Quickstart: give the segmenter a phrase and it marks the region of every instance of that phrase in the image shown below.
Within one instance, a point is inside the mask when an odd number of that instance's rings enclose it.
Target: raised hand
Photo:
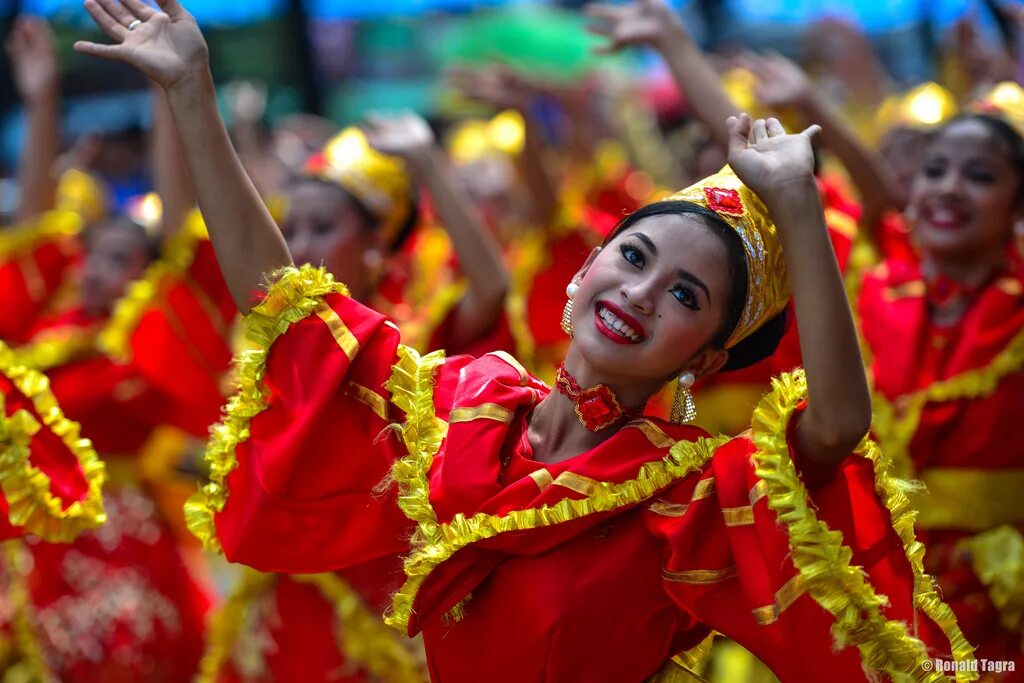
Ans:
[[[757,78],[758,82],[755,88],[755,93],[759,101],[768,107],[783,107],[798,106],[804,103],[811,95],[811,83],[804,71],[799,65],[776,52],[770,52],[763,55],[748,53],[741,56],[740,64],[752,72]]]
[[[5,45],[12,67],[12,73],[19,95],[25,103],[32,103],[56,89],[58,84],[58,65],[57,52],[53,33],[45,20],[35,17],[21,16],[15,22]]]
[[[596,21],[586,27],[589,32],[608,38],[608,43],[596,50],[604,54],[616,52],[628,46],[645,45],[661,50],[671,38],[680,34],[686,35],[686,31],[675,11],[662,0],[637,0],[628,4],[594,3],[586,5],[583,10],[586,15]]]
[[[85,0],[84,5],[97,24],[116,44],[106,45],[85,41],[77,41],[73,48],[84,54],[127,63],[151,78],[166,90],[190,76],[208,71],[208,48],[195,20],[176,0],[157,0],[160,11],[139,0]]]
[[[778,120],[773,118],[752,120],[746,113],[737,117],[730,117],[726,123],[729,130],[729,144],[728,163],[743,183],[752,190],[769,206],[784,193],[791,190],[804,190],[813,186],[814,159],[811,143],[812,137],[821,131],[820,126],[814,125],[798,134],[788,134]]]
[[[371,146],[385,154],[401,157],[407,160],[416,161],[435,147],[436,139],[432,130],[425,120],[416,113],[407,110],[393,115],[374,114],[368,115],[362,127]]]
[[[524,113],[529,107],[531,101],[542,88],[520,73],[504,65],[489,65],[482,68],[451,68],[446,73],[446,82],[458,90],[467,98],[498,109],[512,109]]]

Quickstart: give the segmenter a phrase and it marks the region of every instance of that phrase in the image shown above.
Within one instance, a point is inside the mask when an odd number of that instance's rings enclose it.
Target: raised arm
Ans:
[[[195,204],[195,196],[166,95],[160,87],[153,87],[153,116],[151,134],[151,153],[155,191],[160,198],[162,206],[160,232],[162,240],[168,239],[180,229],[186,217]]]
[[[59,112],[59,73],[56,46],[52,32],[46,21],[40,18],[24,16],[17,19],[6,43],[16,87],[25,108],[27,128],[20,160],[18,177],[21,195],[16,216],[18,222],[30,219],[54,207],[56,184],[53,167],[59,151],[60,135]]]
[[[75,43],[75,49],[82,53],[130,64],[159,84],[165,91],[184,155],[224,278],[239,309],[247,313],[254,301],[254,294],[263,282],[266,274],[292,263],[284,240],[236,155],[218,111],[206,44],[195,20],[176,0],[157,0],[160,11],[137,0],[85,0],[85,7],[102,30],[116,42],[111,46],[82,41]]]
[[[491,330],[500,318],[509,286],[510,278],[501,256],[500,247],[485,226],[482,218],[469,197],[459,187],[448,159],[437,143],[427,123],[416,114],[407,113],[391,118],[371,117],[367,125],[368,141],[383,153],[404,158],[413,177],[427,189],[434,203],[439,219],[452,242],[462,271],[469,281],[469,290],[456,307],[455,334],[460,344],[472,343]]]
[[[822,127],[821,140],[838,158],[845,168],[859,193],[862,207],[861,225],[869,229],[876,225],[886,209],[901,208],[905,202],[892,171],[880,154],[868,146],[857,134],[834,104],[814,89],[806,75],[798,65],[776,52],[763,56],[750,55],[744,57],[745,65],[759,78],[756,93],[759,100],[770,108],[789,107],[796,110],[807,123],[816,122]]]
[[[707,126],[715,142],[725,151],[729,147],[729,132],[724,123],[728,117],[738,115],[739,111],[722,87],[719,75],[682,24],[677,13],[662,0],[638,0],[624,5],[601,3],[588,4],[584,11],[597,21],[587,29],[610,39],[608,45],[602,48],[601,52],[614,52],[628,46],[647,46],[655,50],[664,58],[694,117]]]
[[[858,444],[871,426],[871,401],[856,334],[843,283],[827,231],[820,198],[813,175],[814,163],[810,140],[821,129],[816,125],[797,135],[787,134],[777,119],[751,121],[746,114],[728,119],[730,137],[729,164],[740,179],[763,200],[778,230],[795,302],[797,319],[806,322],[800,329],[800,343],[808,388],[808,405],[796,428],[797,447],[800,453],[824,466],[836,465]]]

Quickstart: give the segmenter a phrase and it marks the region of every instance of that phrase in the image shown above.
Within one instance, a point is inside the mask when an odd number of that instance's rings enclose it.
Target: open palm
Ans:
[[[83,41],[76,42],[75,49],[82,53],[130,64],[166,89],[172,86],[190,73],[206,68],[208,56],[206,43],[194,18],[175,0],[156,0],[162,12],[139,0],[85,0],[85,6],[99,27],[117,43],[106,45]]]
[[[597,21],[587,26],[587,31],[608,38],[608,44],[597,49],[602,53],[614,52],[628,46],[639,45],[647,45],[656,46],[674,31],[682,30],[682,25],[674,10],[662,0],[637,0],[628,4],[592,3],[584,6],[584,14]]]
[[[812,137],[820,131],[820,127],[815,125],[798,134],[788,134],[777,119],[759,119],[752,121],[746,113],[738,117],[729,117],[727,124],[730,133],[728,163],[742,182],[764,200],[770,199],[780,190],[795,184],[812,180],[814,171],[814,159],[811,143]]]

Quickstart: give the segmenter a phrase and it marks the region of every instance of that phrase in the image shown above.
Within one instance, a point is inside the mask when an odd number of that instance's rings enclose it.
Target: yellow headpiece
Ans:
[[[108,197],[106,189],[101,181],[87,172],[72,168],[62,173],[58,182],[56,193],[56,205],[58,209],[68,210],[79,214],[86,223],[95,222],[106,215],[108,208]]]
[[[448,137],[447,148],[452,159],[458,163],[468,163],[492,154],[507,156],[516,156],[521,152],[525,139],[525,124],[521,115],[517,112],[509,110],[500,113],[488,120],[467,120],[455,127]]]
[[[719,172],[660,201],[686,201],[709,209],[736,232],[742,242],[746,258],[748,281],[747,294],[741,317],[724,348],[731,348],[754,332],[765,322],[781,312],[789,302],[790,292],[785,263],[775,227],[767,209],[759,198],[739,180],[727,165]]]
[[[878,127],[881,132],[897,126],[918,129],[927,129],[932,128],[955,116],[957,112],[957,102],[953,95],[944,87],[934,82],[928,82],[915,87],[901,96],[892,96],[886,99],[879,110],[876,120]]]
[[[307,161],[305,170],[308,175],[337,184],[347,191],[381,222],[381,229],[387,244],[391,244],[408,219],[412,210],[412,184],[404,163],[401,159],[381,153],[371,147],[361,130],[350,127],[343,130],[330,141],[320,153],[314,155]]]
[[[1000,118],[1008,124],[1020,135],[1024,138],[1024,90],[1016,82],[1003,82],[998,84],[984,95],[970,104],[967,109],[973,112],[987,114]]]

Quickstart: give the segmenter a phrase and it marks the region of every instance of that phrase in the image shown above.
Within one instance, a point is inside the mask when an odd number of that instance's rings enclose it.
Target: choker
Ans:
[[[627,409],[622,406],[612,389],[603,383],[584,390],[561,363],[557,370],[555,384],[558,391],[573,401],[575,411],[582,425],[591,431],[597,432],[614,424],[624,417],[632,418],[641,415],[642,409]]]

